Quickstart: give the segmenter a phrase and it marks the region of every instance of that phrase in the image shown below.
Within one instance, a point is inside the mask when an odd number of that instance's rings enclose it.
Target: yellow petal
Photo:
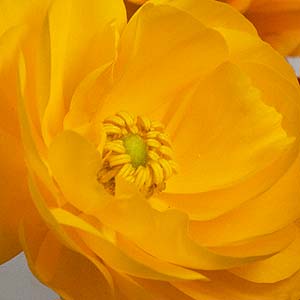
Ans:
[[[0,106],[1,115],[0,122],[0,127],[8,133],[19,139],[19,133],[16,104],[17,100],[17,82],[16,78],[17,66],[17,56],[18,48],[25,34],[24,28],[19,26],[11,29],[6,32],[0,38],[0,95],[1,99]]]
[[[99,113],[99,118],[102,119],[121,110],[128,111],[137,115],[150,115],[157,120],[163,117],[157,113],[163,107],[170,112],[174,107],[174,96],[198,78],[204,76],[227,58],[227,50],[224,41],[216,31],[207,28],[190,15],[173,7],[149,3],[143,6],[131,20],[121,37],[119,54],[114,71],[115,84]],[[166,118],[171,117],[167,114]]]
[[[25,219],[21,232],[22,241],[25,253],[31,270],[40,281],[47,285],[65,299],[80,300],[86,299],[90,300],[102,298],[105,299],[114,299],[110,288],[101,272],[88,260],[83,256],[63,246],[54,234],[44,225],[42,219],[35,219]]]
[[[253,1],[251,0],[227,0],[222,1],[228,3],[236,8],[240,11],[243,12],[247,10],[247,9]]]
[[[199,84],[195,93],[191,98],[185,108],[185,113],[180,122],[180,126],[173,126],[171,130],[176,159],[180,167],[180,173],[168,181],[167,192],[180,193],[186,193],[205,192],[234,185],[243,181],[266,168],[278,159],[290,146],[293,142],[294,138],[289,138],[281,126],[282,117],[274,108],[266,105],[262,100],[259,90],[253,87],[249,78],[233,64],[227,63],[217,68],[215,72],[205,80]]]
[[[236,258],[217,255],[211,252],[207,249],[198,245],[189,238],[187,230],[188,223],[187,216],[178,211],[171,210],[161,213],[151,208],[149,204],[138,195],[120,198],[112,202],[99,213],[98,217],[101,221],[122,234],[126,238],[133,242],[138,246],[151,255],[159,259],[172,263],[195,269],[220,269],[227,268],[236,264],[238,265],[248,260],[254,260],[258,259],[254,257],[242,258]]]
[[[102,232],[98,230],[80,218],[62,209],[52,209],[51,212],[58,222],[63,225],[70,226],[76,229],[80,229],[79,234],[88,247],[92,250],[112,268],[119,272],[128,274],[139,277],[158,280],[190,280],[201,279],[205,280],[205,277],[198,273],[181,268],[174,265],[162,262],[145,254],[140,250],[133,246],[125,252],[120,249],[125,247],[128,248],[129,244],[124,245],[125,241],[123,239],[122,246],[117,241],[106,239]]]
[[[72,98],[70,108],[64,120],[64,130],[72,130],[77,132],[91,141],[95,145],[99,144],[101,140],[101,122],[95,118],[96,113],[103,103],[103,99],[107,90],[112,83],[112,68],[113,62],[104,65],[87,75],[77,87]]]
[[[203,283],[199,281],[189,282],[176,282],[171,284],[181,291],[192,297],[192,299],[199,300],[213,300],[228,299],[251,300],[274,300],[299,299],[300,293],[299,281],[300,277],[300,272],[299,272],[287,279],[276,283],[270,284],[272,283],[267,284],[255,283],[242,279],[227,272],[215,272],[210,274],[211,281],[208,283]]]
[[[155,299],[159,299],[163,297],[162,299],[171,300],[193,300],[189,296],[175,288],[170,283],[166,282],[152,281],[141,279],[136,279],[137,283],[145,290],[149,293],[156,296]]]
[[[273,233],[265,235],[260,236],[252,239],[241,242],[232,243],[226,246],[216,247],[209,248],[214,252],[224,255],[233,256],[244,257],[251,256],[268,255],[272,255],[281,251],[290,245],[295,239],[297,235],[298,231],[297,227],[294,223],[284,228]]]
[[[236,241],[240,241],[277,231],[298,219],[300,215],[300,204],[298,196],[300,192],[299,180],[300,164],[300,156],[288,171],[271,189],[251,200],[244,203],[239,207],[220,217],[210,221],[204,222],[191,222],[190,227],[191,234],[202,244],[213,246],[222,245]]]
[[[295,239],[287,248],[275,255],[271,257],[261,261],[250,264],[245,264],[244,266],[230,270],[234,274],[238,276],[247,280],[259,283],[271,283],[280,281],[290,277],[298,271],[300,270],[300,258],[299,254],[300,250],[300,236],[299,229],[297,235]]]
[[[22,21],[15,15],[16,19],[12,18],[5,25],[6,15],[0,22],[0,120],[0,158],[1,162],[0,187],[1,192],[0,197],[0,263],[2,263],[19,253],[21,249],[18,237],[18,229],[19,223],[25,212],[29,207],[30,199],[27,187],[26,170],[23,154],[22,146],[20,142],[20,136],[17,109],[17,62],[16,58],[18,48],[24,36],[25,32],[23,27],[15,25]],[[4,12],[10,9],[8,3],[1,2],[0,7]],[[22,7],[19,11],[20,14],[26,14]],[[16,26],[13,28],[9,28],[9,26]]]
[[[125,274],[115,272],[114,275],[115,282],[117,287],[120,292],[120,300],[123,300],[124,294],[126,297],[126,299],[132,299],[149,300],[153,300],[157,299],[155,295],[150,291],[148,291],[141,286],[141,285],[136,282],[136,280],[129,276]]]
[[[69,131],[65,131],[55,138],[49,149],[49,163],[52,173],[64,195],[67,201],[83,212],[90,213],[94,210],[105,205],[111,198],[104,188],[97,180],[97,174],[101,167],[102,161],[100,153],[96,149],[95,147],[82,137],[74,132]]]
[[[9,1],[5,0],[0,2],[0,36],[6,31],[11,28],[22,24],[31,25],[35,24],[40,15],[41,9],[47,6],[49,2],[48,0],[41,1],[37,0],[21,1],[23,0]]]
[[[252,35],[257,35],[256,31],[254,27],[246,18],[242,18],[241,14],[237,11],[231,7],[226,4],[212,0],[199,1],[197,0],[154,0],[155,3],[159,3],[175,7],[182,10],[191,15],[207,26],[219,29],[219,28],[236,29],[240,31],[246,32]],[[241,0],[246,1],[248,0]]]
[[[48,22],[45,22],[45,28],[44,33],[48,42],[43,44],[47,47],[43,51],[49,56],[50,72],[49,100],[45,112],[43,122],[43,134],[48,144],[51,140],[62,128],[63,119],[71,100],[74,90],[80,81],[90,72],[111,60],[115,55],[115,32],[110,28],[115,27],[120,33],[126,21],[126,13],[123,1],[117,0],[112,4],[104,0],[99,1],[93,0],[87,1],[55,1],[51,7],[48,14]]]
[[[0,181],[1,198],[0,205],[0,264],[11,258],[20,252],[21,248],[19,243],[18,234],[18,227],[23,215],[30,207],[30,197],[27,186],[26,171],[25,162],[24,164],[22,147],[16,138],[5,132],[0,129],[0,159],[1,163],[0,176],[1,180]]]
[[[300,23],[299,19],[300,15],[299,9],[300,5],[299,1],[288,0],[284,1],[273,0],[269,1],[254,1],[246,12],[246,16],[256,27],[260,36],[274,47],[278,51],[283,55],[287,55],[298,56],[300,52],[300,40],[299,35],[300,31],[299,29]]]

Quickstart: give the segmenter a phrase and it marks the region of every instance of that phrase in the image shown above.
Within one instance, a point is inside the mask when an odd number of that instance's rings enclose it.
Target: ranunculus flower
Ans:
[[[227,5],[209,0],[191,0],[155,1],[145,4],[126,25],[126,11],[122,1],[90,0],[57,0],[48,2],[32,1],[24,5],[1,1],[1,11],[9,18],[1,20],[4,29],[1,38],[1,183],[1,260],[7,259],[18,252],[17,240],[13,234],[21,217],[20,238],[32,273],[66,300],[118,299],[123,300],[271,300],[300,299],[300,230],[298,222],[300,215],[300,169],[299,140],[300,136],[299,85],[292,69],[281,56],[259,38],[253,26],[234,9]],[[20,149],[17,118],[19,117],[24,155]],[[23,205],[29,198],[25,188],[27,180],[32,200],[24,210]]]
[[[219,1],[228,3],[242,12],[255,26],[262,38],[269,43],[278,51],[283,55],[300,56],[300,0],[219,0]],[[128,2],[128,12],[130,16],[138,8],[137,7],[148,0],[124,0]]]

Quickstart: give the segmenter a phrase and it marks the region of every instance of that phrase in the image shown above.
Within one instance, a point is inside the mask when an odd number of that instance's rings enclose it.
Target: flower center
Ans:
[[[173,155],[170,142],[162,124],[156,121],[152,121],[144,117],[136,117],[126,112],[120,112],[115,115],[107,118],[103,122],[104,128],[106,135],[106,143],[104,147],[102,156],[103,160],[103,164],[101,169],[98,173],[98,181],[113,195],[115,191],[115,179],[119,176],[136,185],[140,191],[149,197],[154,193],[163,191],[166,186],[166,180],[176,173],[177,168],[176,163],[172,160]]]

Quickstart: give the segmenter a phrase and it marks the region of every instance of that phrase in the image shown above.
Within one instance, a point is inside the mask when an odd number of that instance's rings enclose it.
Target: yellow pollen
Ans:
[[[138,189],[148,197],[155,193],[163,191],[166,186],[166,180],[177,172],[177,166],[173,159],[173,153],[171,147],[171,143],[164,131],[164,127],[160,122],[154,121],[144,117],[136,117],[126,112],[120,112],[115,115],[107,118],[103,121],[104,128],[106,135],[106,143],[104,146],[102,155],[103,163],[102,167],[98,173],[98,181],[113,195],[115,191],[115,179],[119,176],[136,185]]]

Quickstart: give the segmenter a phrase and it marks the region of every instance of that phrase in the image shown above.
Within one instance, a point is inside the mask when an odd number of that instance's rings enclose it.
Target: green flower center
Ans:
[[[131,163],[134,168],[145,165],[147,161],[147,148],[146,144],[142,138],[139,135],[135,134],[130,134],[122,139],[126,150],[126,153],[130,155],[131,159]]]

